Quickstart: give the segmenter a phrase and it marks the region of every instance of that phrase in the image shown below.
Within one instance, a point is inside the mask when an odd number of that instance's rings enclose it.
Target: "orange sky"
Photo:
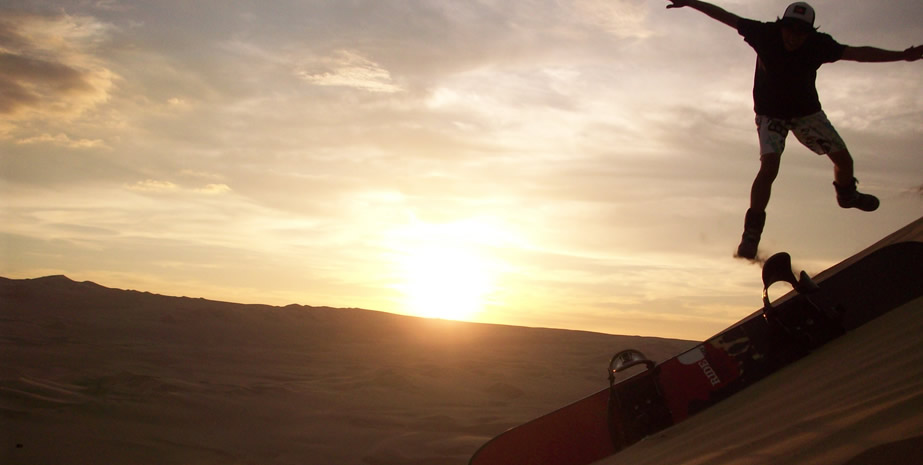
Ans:
[[[664,10],[666,2],[631,0],[265,2],[95,1],[10,1],[0,12],[0,275],[16,279],[61,274],[114,287],[249,303],[327,305],[520,325],[571,328],[612,333],[704,339],[759,307],[759,267],[730,257],[739,239],[750,184],[759,164],[750,93],[755,55],[735,32],[692,10]],[[921,216],[923,92],[920,62],[881,64],[836,63],[823,66],[817,83],[825,110],[851,147],[862,189],[882,198],[881,210],[870,214],[836,207],[830,163],[790,140],[770,206],[763,245],[767,253],[789,250],[799,267],[818,272]],[[901,50],[923,41],[923,8],[918,1],[816,0],[819,27],[843,43]],[[716,2],[739,15],[769,21],[780,14],[788,2]]]

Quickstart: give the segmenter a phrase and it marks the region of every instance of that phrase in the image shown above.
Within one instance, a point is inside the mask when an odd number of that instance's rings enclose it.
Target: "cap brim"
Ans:
[[[793,29],[805,32],[810,32],[814,30],[813,25],[810,24],[802,20],[795,18],[781,18],[780,23],[784,26],[789,27]]]

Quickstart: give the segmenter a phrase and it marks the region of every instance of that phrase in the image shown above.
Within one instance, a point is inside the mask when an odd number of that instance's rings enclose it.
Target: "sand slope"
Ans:
[[[651,437],[599,463],[603,465],[632,464],[717,465],[806,464],[890,465],[923,463],[923,307],[923,298],[918,298],[824,346],[807,357],[682,423]],[[923,217],[814,277],[819,282],[877,249],[896,242],[923,240]],[[791,298],[793,292],[779,299]]]
[[[479,446],[501,432],[606,387],[607,360],[616,351],[635,347],[659,362],[693,346],[694,342],[427,320],[354,309],[242,305],[110,289],[57,276],[30,280],[0,279],[0,464],[286,464],[463,465]],[[815,353],[686,421],[599,463],[603,464],[735,465],[824,463],[853,465],[923,463],[923,299],[917,299],[819,349]],[[921,239],[922,218],[871,249],[897,239]]]
[[[566,331],[433,321],[354,309],[241,305],[109,289],[90,283],[76,283],[62,276],[28,280],[0,280],[0,463],[7,464],[395,464],[464,464],[477,448],[495,434],[605,387],[608,358],[618,349],[637,348],[659,361],[693,345],[689,342]]]
[[[653,436],[608,459],[598,462],[604,465],[637,465],[669,463],[675,465],[840,464],[923,464],[923,309],[922,298],[911,302],[837,339],[809,356],[675,427]]]

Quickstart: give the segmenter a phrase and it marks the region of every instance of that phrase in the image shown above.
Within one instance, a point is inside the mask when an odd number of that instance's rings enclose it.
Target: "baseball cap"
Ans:
[[[783,16],[780,21],[784,24],[801,30],[808,31],[813,30],[815,18],[815,11],[810,5],[804,2],[796,2],[791,4],[787,7]]]

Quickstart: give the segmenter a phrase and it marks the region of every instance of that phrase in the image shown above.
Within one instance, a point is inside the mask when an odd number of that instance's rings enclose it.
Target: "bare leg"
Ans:
[[[766,216],[765,211],[771,195],[771,187],[778,174],[779,170],[781,157],[781,153],[769,153],[761,156],[761,166],[751,187],[750,207],[746,213],[742,238],[736,256],[753,260],[756,257],[758,246],[765,222]]]
[[[829,153],[828,156],[834,165],[834,176],[836,184],[840,186],[849,186],[853,184],[854,174],[854,165],[853,160],[848,150],[844,149],[841,151]]]
[[[780,166],[781,154],[777,153],[769,153],[761,156],[761,164],[760,169],[752,185],[750,200],[750,208],[755,211],[765,211],[769,201],[771,193],[771,187],[778,174]]]

